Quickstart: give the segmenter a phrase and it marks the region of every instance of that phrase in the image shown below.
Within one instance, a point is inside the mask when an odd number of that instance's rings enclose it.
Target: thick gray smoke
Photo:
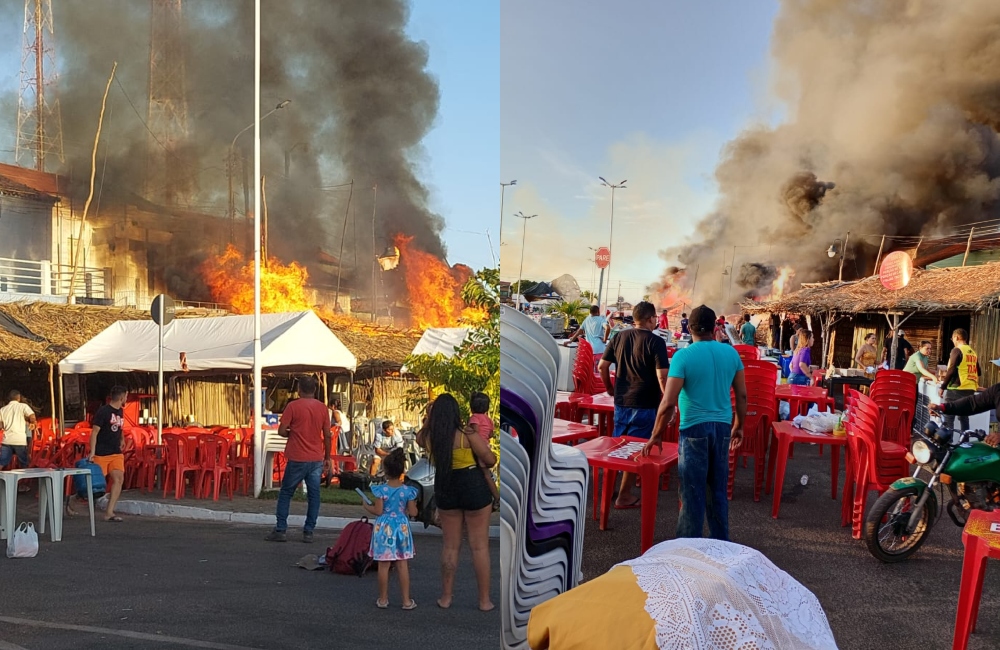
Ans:
[[[687,266],[688,274],[668,273],[650,289],[662,293],[675,289],[694,293],[691,304],[703,302],[726,309],[727,288],[719,278],[724,266],[749,261],[772,267],[793,266],[796,282],[836,279],[838,261],[824,254],[829,245],[851,233],[845,280],[872,274],[881,234],[918,237],[942,235],[961,225],[1000,216],[1000,3],[994,0],[881,2],[865,0],[784,0],[773,32],[774,88],[789,109],[786,122],[774,128],[755,126],[727,145],[716,173],[720,194],[717,210],[703,219],[692,242],[660,253],[667,263]],[[697,268],[697,286],[691,281]]]
[[[353,208],[357,226],[346,231],[345,263],[358,259],[363,284],[372,254],[373,185],[378,184],[375,252],[380,253],[399,232],[415,237],[415,244],[442,259],[446,252],[439,235],[443,220],[427,209],[427,191],[414,173],[420,142],[435,120],[439,99],[437,83],[427,72],[428,48],[405,35],[409,9],[408,0],[263,0],[262,5],[262,115],[287,98],[291,104],[262,121],[261,132],[269,221],[269,254],[311,265],[320,246],[338,256],[347,203],[348,189],[330,187],[354,179]],[[61,73],[59,86],[68,172],[77,186],[85,186],[90,170],[90,151],[104,87],[113,61],[118,60],[118,77],[135,110],[116,83],[111,90],[98,166],[105,207],[117,197],[143,193],[148,132],[135,111],[145,120],[149,74],[150,1],[64,0],[53,5]],[[176,157],[175,175],[190,187],[188,208],[222,216],[227,210],[226,156],[234,136],[253,121],[253,3],[245,0],[187,0],[183,5],[189,140]],[[252,172],[252,129],[240,137],[235,150],[250,165],[248,173],[238,170],[235,181],[236,207],[241,219]],[[197,254],[220,241],[207,241],[196,224],[186,246]],[[23,6],[20,0],[3,0],[4,15],[21,17]]]

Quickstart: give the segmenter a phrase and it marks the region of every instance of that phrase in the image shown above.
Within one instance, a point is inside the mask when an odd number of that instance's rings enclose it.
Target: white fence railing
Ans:
[[[68,265],[56,265],[47,260],[39,261],[0,258],[0,292],[36,295],[49,295],[68,296],[70,292],[70,285],[73,284],[72,294],[79,298],[102,300],[108,298],[106,270],[88,267],[77,267],[75,280],[73,267]]]

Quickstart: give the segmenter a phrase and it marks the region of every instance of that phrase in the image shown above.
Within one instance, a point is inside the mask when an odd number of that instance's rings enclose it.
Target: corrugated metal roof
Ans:
[[[7,164],[0,163],[0,177],[7,179],[38,192],[55,196],[60,196],[66,189],[65,179],[57,175]]]

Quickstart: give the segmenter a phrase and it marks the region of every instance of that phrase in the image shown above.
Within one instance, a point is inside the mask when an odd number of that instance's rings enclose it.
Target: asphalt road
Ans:
[[[52,544],[43,536],[37,558],[14,560],[0,556],[0,650],[49,650],[96,648],[363,648],[418,647],[457,649],[495,647],[499,644],[499,609],[489,613],[478,612],[474,577],[467,547],[463,548],[452,608],[443,611],[434,604],[440,593],[439,538],[422,536],[415,539],[417,557],[410,562],[412,594],[419,608],[403,612],[394,576],[390,586],[390,610],[376,610],[377,580],[374,572],[359,578],[297,568],[293,564],[306,553],[323,554],[336,535],[318,533],[315,544],[263,542],[267,528],[132,517],[119,525],[98,521],[98,537],[90,538],[87,518],[65,521],[63,542]],[[493,563],[493,602],[500,603],[498,562]],[[494,558],[498,557],[498,543],[494,544]]]
[[[840,528],[840,502],[830,499],[830,467],[828,447],[820,459],[816,447],[798,445],[788,467],[779,520],[771,519],[771,495],[765,495],[756,504],[752,498],[752,467],[738,469],[734,500],[730,502],[730,524],[732,541],[755,548],[813,592],[822,604],[841,650],[893,650],[905,648],[940,649],[952,647],[963,552],[961,532],[944,513],[921,549],[907,562],[885,566],[870,555],[863,542],[851,539],[850,528]],[[617,563],[639,555],[640,511],[634,510],[611,512],[608,530],[602,532],[590,518],[586,529],[583,569],[586,579],[601,575]],[[992,562],[986,573],[977,632],[971,638],[969,650],[1000,649],[1000,563]],[[668,491],[660,491],[655,542],[674,538],[677,516],[676,474]],[[809,474],[808,486],[800,485],[802,474]]]

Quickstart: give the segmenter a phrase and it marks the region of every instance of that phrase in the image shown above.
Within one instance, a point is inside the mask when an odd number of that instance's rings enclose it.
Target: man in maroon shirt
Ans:
[[[320,485],[323,471],[332,472],[331,446],[332,438],[329,413],[325,404],[315,398],[318,383],[314,377],[308,376],[298,379],[299,398],[289,403],[282,414],[277,435],[288,438],[285,450],[286,464],[276,510],[276,526],[266,541],[286,542],[287,521],[291,499],[300,483],[305,480],[308,503],[302,541],[311,544],[320,508]]]

